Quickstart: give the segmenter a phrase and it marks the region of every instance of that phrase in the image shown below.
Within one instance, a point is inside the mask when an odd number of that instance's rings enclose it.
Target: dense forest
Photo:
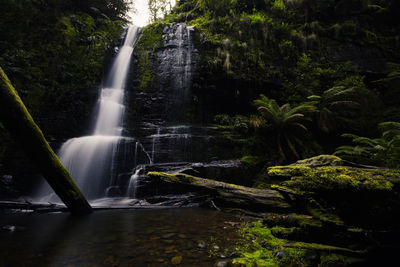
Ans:
[[[172,22],[185,21],[199,29],[198,45],[202,59],[199,78],[194,94],[204,94],[204,90],[216,97],[203,99],[207,110],[217,123],[232,127],[249,138],[249,152],[276,156],[275,162],[289,162],[299,158],[324,153],[334,153],[358,162],[390,167],[398,167],[395,132],[399,129],[398,120],[399,112],[396,94],[399,80],[399,36],[397,30],[399,26],[399,4],[391,1],[183,1],[165,21]]]
[[[83,132],[89,122],[89,117],[96,100],[104,69],[105,62],[110,61],[111,52],[118,43],[124,26],[127,22],[124,15],[130,6],[124,1],[5,1],[0,2],[2,7],[0,33],[1,37],[0,52],[0,65],[11,80],[28,109],[36,121],[43,130],[48,140],[61,140],[65,138],[75,136]],[[1,126],[0,172],[11,173],[17,172],[23,177],[29,177],[34,171],[21,151],[12,141],[6,131]],[[20,170],[18,163],[26,161],[26,168]],[[22,182],[21,187],[27,186]]]
[[[163,21],[147,26],[139,43],[139,71],[140,87],[143,91],[157,88],[156,54],[163,49],[161,35],[166,24],[184,22],[195,27],[195,47],[199,49],[200,61],[194,77],[190,112],[185,116],[188,121],[214,123],[241,136],[236,145],[242,147],[241,155],[247,159],[260,160],[270,164],[293,162],[298,159],[326,153],[336,155],[358,163],[398,168],[398,148],[399,112],[396,94],[399,84],[399,36],[397,30],[400,24],[398,17],[399,5],[393,1],[225,1],[180,1],[173,10]]]
[[[395,0],[178,0],[174,6],[166,0],[149,0],[150,24],[140,29],[134,47],[127,80],[122,135],[134,138],[137,142],[115,161],[134,161],[132,177],[143,172],[144,189],[135,196],[142,196],[151,204],[149,194],[179,194],[183,191],[209,192],[214,198],[207,204],[218,210],[222,207],[240,209],[241,214],[263,220],[239,226],[242,239],[236,243],[229,259],[215,264],[233,264],[249,266],[363,266],[391,260],[397,247],[394,240],[399,236],[398,215],[400,208],[400,2]],[[53,149],[58,150],[67,139],[89,135],[100,87],[105,86],[107,74],[127,35],[127,27],[131,23],[128,13],[135,9],[137,1],[111,0],[0,0],[0,65]],[[40,174],[0,121],[0,199],[9,199],[31,194],[39,186]],[[125,164],[117,176],[125,185],[106,189],[116,195],[131,188],[126,179],[133,166]],[[220,257],[221,252],[215,243],[209,252],[210,257]],[[180,265],[183,257],[177,256],[165,264]],[[176,140],[165,145],[163,139],[167,134]],[[134,159],[128,158],[127,151],[134,152]],[[173,152],[175,144],[181,150]],[[117,266],[111,261],[103,264]]]

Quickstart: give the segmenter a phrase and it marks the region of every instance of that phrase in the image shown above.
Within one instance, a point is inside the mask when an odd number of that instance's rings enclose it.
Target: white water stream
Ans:
[[[106,80],[105,85],[101,90],[98,102],[98,112],[96,117],[94,126],[93,135],[70,139],[63,144],[59,152],[59,157],[61,161],[68,170],[82,192],[88,200],[104,197],[106,191],[113,179],[111,170],[113,166],[114,157],[118,144],[123,140],[130,139],[121,136],[123,127],[122,128],[123,117],[125,106],[123,105],[125,84],[133,51],[134,45],[139,35],[140,28],[131,25],[127,30],[125,39],[117,54]],[[54,194],[51,194],[48,186],[40,192],[41,197],[47,196],[41,200],[51,200]]]

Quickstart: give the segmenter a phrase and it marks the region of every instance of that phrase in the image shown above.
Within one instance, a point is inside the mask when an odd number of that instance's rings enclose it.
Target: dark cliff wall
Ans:
[[[172,13],[160,23],[150,25],[144,29],[142,38],[138,43],[130,88],[131,95],[128,105],[127,128],[131,130],[144,121],[157,125],[179,121],[194,123],[220,123],[242,135],[242,139],[248,146],[244,153],[266,155],[273,158],[276,153],[272,130],[257,114],[253,101],[263,94],[277,101],[280,107],[288,102],[293,108],[307,102],[312,95],[321,96],[328,90],[337,86],[357,90],[359,95],[351,100],[358,100],[359,108],[345,107],[332,112],[337,124],[328,131],[321,128],[321,123],[315,114],[309,116],[307,135],[300,138],[300,155],[309,156],[319,153],[333,153],[338,146],[350,143],[340,136],[344,133],[352,133],[372,137],[378,135],[377,123],[384,121],[399,121],[400,115],[398,91],[398,80],[400,67],[399,2],[391,0],[373,0],[369,1],[353,0],[294,1],[284,0],[215,0],[205,1],[183,0],[178,2]],[[166,33],[171,34],[170,28],[176,28],[183,23],[193,28],[192,36],[194,60],[190,86],[183,110],[176,102],[176,81],[185,76],[172,65],[180,60],[175,56],[165,56],[171,48],[165,42]],[[317,109],[326,107],[331,104],[319,102]]]
[[[133,122],[136,124],[144,122],[156,125],[183,123],[190,121],[190,113],[192,101],[192,78],[195,73],[199,59],[198,51],[194,44],[194,28],[188,26],[184,23],[172,24],[166,24],[151,25],[143,29],[142,35],[138,42],[134,51],[135,55],[131,68],[131,81],[128,85],[128,114],[127,121],[129,126]]]

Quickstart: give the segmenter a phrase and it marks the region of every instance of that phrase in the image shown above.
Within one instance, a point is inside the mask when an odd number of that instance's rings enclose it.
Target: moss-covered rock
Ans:
[[[356,192],[367,191],[375,191],[380,192],[387,191],[391,191],[400,178],[400,172],[395,170],[375,168],[377,169],[366,169],[343,166],[343,162],[339,157],[327,155],[322,155],[308,159],[302,160],[287,166],[281,166],[269,167],[268,172],[269,178],[286,180],[282,185],[286,186],[295,190],[310,192],[317,192],[330,191],[347,190]]]
[[[135,52],[138,57],[138,65],[139,69],[135,69],[136,75],[140,80],[139,90],[146,91],[151,85],[154,81],[156,77],[156,73],[155,64],[157,59],[156,54],[159,49],[163,46],[163,42],[162,37],[163,29],[165,25],[160,23],[155,24],[151,24],[142,29],[142,33],[135,46]]]
[[[334,191],[339,192],[343,190],[357,192],[365,191],[374,192],[384,192],[382,191],[390,192],[393,188],[393,183],[389,182],[380,172],[365,170],[351,170],[345,167],[318,167],[314,169],[302,170],[300,175],[293,176],[290,180],[284,182],[283,184],[288,187],[291,188],[309,192],[315,192]]]
[[[270,229],[259,221],[249,225],[244,225],[241,230],[243,234],[243,239],[237,249],[240,256],[233,260],[233,264],[243,264],[247,266],[317,266],[322,263],[326,263],[327,259],[340,258],[343,262],[343,266],[350,264],[355,258],[359,260],[364,256],[364,252],[352,250],[348,248],[315,243],[295,242],[279,238],[275,236],[278,232],[290,233],[295,229],[281,228],[275,227]]]
[[[328,166],[340,166],[343,164],[342,159],[336,156],[330,155],[320,155],[315,157],[314,157],[297,161],[297,162],[291,165],[296,166],[315,167]]]
[[[357,168],[346,166],[337,166],[345,163],[340,158],[323,155],[309,159],[303,160],[291,165],[272,167],[268,169],[268,174],[270,181],[278,181],[279,185],[272,185],[271,187],[283,193],[286,192],[286,197],[298,203],[302,196],[306,208],[314,217],[327,222],[335,222],[338,218],[332,215],[334,214],[342,216],[347,220],[358,223],[371,223],[377,220],[382,222],[378,223],[383,225],[385,221],[390,220],[390,214],[400,209],[397,199],[399,191],[400,171],[396,170],[377,168]],[[370,221],[365,221],[361,218],[370,217]]]

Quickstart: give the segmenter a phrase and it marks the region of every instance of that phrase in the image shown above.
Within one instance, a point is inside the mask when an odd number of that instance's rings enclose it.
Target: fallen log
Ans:
[[[91,207],[73,180],[68,171],[62,164],[44,137],[42,132],[36,124],[31,116],[6,75],[0,67],[0,120],[15,140],[21,147],[32,161],[39,169],[44,177],[56,193],[69,209],[73,213],[88,213],[92,211]]]
[[[153,180],[178,186],[184,191],[189,192],[196,192],[209,195],[217,207],[238,207],[252,210],[287,211],[292,208],[290,204],[284,200],[282,194],[275,190],[267,190],[251,188],[243,186],[231,184],[184,174],[171,174],[160,172],[150,172],[146,174]]]

